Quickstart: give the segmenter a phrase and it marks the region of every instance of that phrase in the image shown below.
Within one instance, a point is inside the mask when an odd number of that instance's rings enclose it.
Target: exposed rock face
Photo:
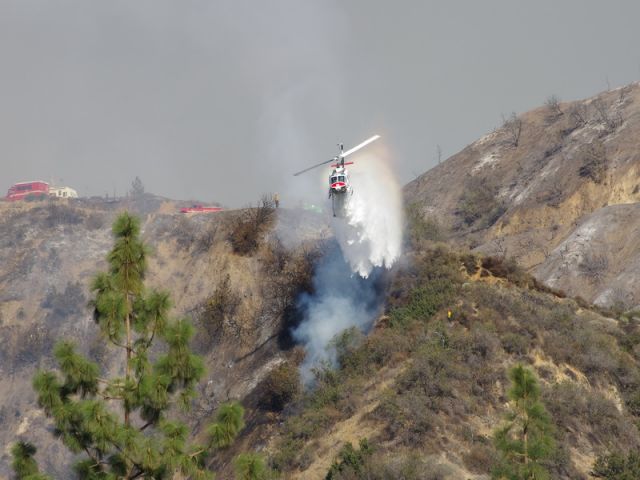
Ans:
[[[640,84],[636,83],[583,101],[545,106],[509,120],[500,128],[485,136],[407,185],[404,193],[408,203],[415,203],[424,215],[437,217],[458,239],[487,254],[513,256],[540,279],[573,295],[581,295],[587,300],[605,304],[622,301],[630,305],[638,302],[638,293],[632,286],[638,278],[631,268],[639,261],[634,232],[636,204],[640,199],[640,152],[637,141],[640,133]]]

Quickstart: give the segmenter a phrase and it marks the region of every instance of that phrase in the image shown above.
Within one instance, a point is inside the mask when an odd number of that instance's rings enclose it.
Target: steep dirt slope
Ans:
[[[629,266],[638,261],[630,224],[640,213],[637,203],[640,199],[640,153],[637,142],[640,134],[640,84],[635,83],[583,101],[568,103],[550,103],[533,111],[508,119],[502,127],[490,133],[404,187],[406,199],[424,215],[436,217],[455,237],[485,253],[514,256],[540,279],[563,288],[573,295],[582,294],[587,300],[608,303],[621,299],[633,303],[638,301],[638,292],[634,291]],[[606,224],[608,233],[599,246],[588,241],[571,243],[573,261],[565,262],[567,241],[582,228],[582,239],[586,229]],[[604,207],[626,205],[623,215],[614,214]],[[615,284],[616,296],[607,291],[611,280]],[[593,249],[600,258],[594,262]]]
[[[243,398],[279,360],[278,334],[282,327],[283,311],[292,300],[299,285],[308,275],[312,249],[304,246],[305,240],[313,243],[325,235],[326,224],[322,218],[281,210],[268,217],[253,249],[237,253],[231,240],[234,227],[253,217],[250,210],[223,212],[219,214],[186,216],[177,213],[176,203],[148,197],[140,201],[117,204],[97,202],[0,204],[0,421],[4,428],[0,430],[0,478],[9,478],[9,445],[22,435],[38,444],[40,463],[46,471],[65,477],[63,465],[68,464],[68,454],[60,442],[54,441],[36,404],[30,381],[36,368],[52,368],[51,350],[58,338],[72,337],[84,352],[116,372],[121,364],[104,349],[88,307],[90,279],[100,270],[106,268],[105,255],[112,245],[110,226],[118,211],[127,208],[143,215],[143,239],[151,246],[148,285],[171,291],[175,315],[190,315],[198,329],[194,345],[199,353],[205,356],[207,375],[202,384],[201,395],[189,418],[196,430],[222,401],[232,398]],[[285,238],[295,225],[298,241],[283,247],[277,232]]]
[[[530,367],[540,380],[543,401],[554,425],[555,452],[544,464],[553,479],[589,480],[596,457],[608,453],[640,449],[640,435],[637,424],[640,389],[639,319],[632,317],[611,318],[605,313],[550,292],[512,263],[453,252],[445,248],[422,245],[417,252],[409,252],[395,270],[387,298],[387,311],[367,337],[354,330],[343,333],[335,342],[341,367],[318,371],[316,387],[261,421],[251,424],[243,436],[243,448],[263,451],[285,479],[323,479],[348,442],[357,449],[362,438],[368,442],[369,454],[346,453],[348,467],[334,479],[366,478],[376,480],[406,479],[487,480],[498,454],[492,443],[493,432],[504,420],[509,410],[506,393],[509,387],[508,370],[519,363]]]

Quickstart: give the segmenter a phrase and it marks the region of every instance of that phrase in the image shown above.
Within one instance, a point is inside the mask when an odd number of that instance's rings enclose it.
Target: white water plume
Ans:
[[[314,293],[302,295],[298,300],[298,309],[303,317],[302,322],[293,330],[293,337],[305,347],[306,355],[300,371],[306,385],[313,382],[313,368],[326,364],[336,366],[336,353],[331,343],[336,336],[347,328],[355,327],[364,332],[370,329],[382,306],[382,293],[384,289],[384,270],[390,268],[400,255],[402,242],[402,206],[400,189],[391,170],[379,155],[358,155],[356,167],[350,175],[354,193],[345,199],[344,214],[333,219],[332,225],[337,242],[325,255],[316,268],[313,281]]]
[[[354,272],[365,278],[369,275],[374,267],[390,268],[400,255],[402,243],[402,206],[401,191],[392,171],[380,156],[373,154],[359,155],[356,167],[349,173],[354,193],[346,201],[344,209],[344,218],[333,218],[333,230],[346,260]]]

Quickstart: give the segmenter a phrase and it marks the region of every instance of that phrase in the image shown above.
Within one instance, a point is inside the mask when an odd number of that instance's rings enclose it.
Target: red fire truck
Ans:
[[[194,213],[212,213],[219,212],[223,210],[221,207],[208,207],[201,205],[194,205],[191,207],[181,208],[179,212],[187,214]]]
[[[31,181],[29,182],[23,182],[15,184],[9,189],[7,194],[6,199],[10,201],[14,201],[24,199],[27,197],[32,198],[43,198],[49,196],[49,184],[42,181]]]

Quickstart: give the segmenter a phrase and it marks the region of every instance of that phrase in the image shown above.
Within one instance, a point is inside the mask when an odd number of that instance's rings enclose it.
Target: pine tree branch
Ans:
[[[117,396],[108,396],[101,393],[100,392],[100,397],[104,400],[123,400],[123,397]]]
[[[126,345],[120,343],[111,338],[109,338],[109,340],[114,346],[124,349],[128,348],[126,346]]]
[[[87,454],[95,464],[96,466],[100,464],[101,463],[99,459],[90,452],[89,447],[85,446],[83,446],[83,448]]]
[[[116,449],[121,454],[132,464],[131,468],[137,468],[140,472],[144,472],[144,469],[129,455],[128,455],[122,447],[112,440],[109,440],[110,442]],[[129,476],[131,472],[131,470],[126,476],[125,478],[133,478]]]

